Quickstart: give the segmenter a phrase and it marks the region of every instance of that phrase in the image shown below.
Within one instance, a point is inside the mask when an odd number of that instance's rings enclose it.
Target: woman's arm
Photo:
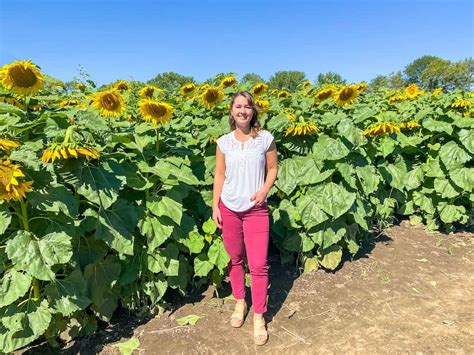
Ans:
[[[224,155],[221,151],[217,145],[216,150],[216,157],[214,179],[213,192],[212,217],[214,221],[219,228],[222,228],[221,222],[222,223],[220,211],[218,205],[222,191],[223,186],[225,177],[225,159]]]
[[[277,177],[278,171],[278,162],[276,146],[275,142],[273,141],[270,146],[266,153],[266,176],[264,184],[261,190],[257,192],[252,196],[251,200],[254,200],[256,205],[258,205],[264,202],[269,191],[273,185]]]

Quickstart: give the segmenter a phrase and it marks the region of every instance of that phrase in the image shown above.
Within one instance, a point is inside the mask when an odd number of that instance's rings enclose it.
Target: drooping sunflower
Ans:
[[[114,88],[120,91],[128,91],[131,89],[130,84],[126,81],[122,80],[118,80],[113,84],[113,88]]]
[[[472,104],[471,100],[467,99],[459,99],[450,104],[449,106],[453,108],[459,108],[463,109],[465,108],[469,108]]]
[[[0,150],[2,150],[8,152],[20,146],[20,145],[18,142],[14,141],[8,139],[0,138]]]
[[[85,91],[87,87],[87,85],[83,83],[80,82],[76,84],[76,88],[80,90],[81,91]]]
[[[407,96],[403,95],[398,92],[393,95],[394,96],[389,97],[389,102],[392,103],[397,103],[405,101],[408,99]]]
[[[208,143],[211,145],[216,143],[217,139],[218,138],[214,136],[210,136],[208,139]]]
[[[64,99],[59,102],[59,106],[62,108],[66,107],[67,106],[77,106],[82,103],[78,100],[74,99]]]
[[[219,86],[223,88],[226,88],[234,85],[237,84],[237,79],[233,76],[227,76],[223,78]]]
[[[206,107],[206,108],[211,109],[218,103],[223,99],[224,95],[220,88],[218,87],[209,87],[200,95],[202,104]]]
[[[398,126],[402,129],[412,129],[421,127],[421,126],[418,122],[414,121],[408,121],[406,122],[401,122]]]
[[[285,90],[282,90],[278,92],[277,95],[278,98],[286,98],[290,96],[290,93],[289,92]]]
[[[159,96],[162,96],[164,91],[161,89],[155,86],[151,85],[147,85],[140,89],[139,94],[141,97],[145,97],[152,98],[155,93]]]
[[[319,132],[320,131],[318,127],[313,123],[307,122],[299,122],[295,124],[291,124],[285,131],[285,136],[292,135],[292,136],[305,135],[313,135]]]
[[[98,92],[92,96],[93,106],[98,110],[100,115],[106,117],[118,117],[124,112],[125,106],[123,97],[120,92],[116,89],[112,89],[106,91]]]
[[[312,84],[310,80],[307,80],[303,82],[302,86],[305,90],[306,89]]]
[[[396,123],[386,122],[378,122],[373,125],[362,132],[363,136],[373,136],[386,134],[393,133],[400,133],[400,127]]]
[[[186,96],[190,94],[196,89],[196,85],[193,83],[188,83],[181,86],[181,88],[179,90],[182,95]]]
[[[257,99],[255,100],[255,104],[259,109],[260,111],[265,112],[269,110],[269,101],[267,100],[261,100]]]
[[[173,107],[166,103],[150,99],[142,99],[139,103],[140,112],[144,120],[148,122],[151,122],[153,126],[157,126],[160,124],[164,124],[171,120],[173,112]]]
[[[16,61],[10,64],[4,65],[0,70],[0,83],[7,89],[15,93],[22,95],[28,95],[37,93],[43,86],[45,80],[44,76],[40,71],[37,66],[33,64],[29,59],[25,61]]]
[[[24,110],[25,108],[25,107],[20,101],[13,97],[10,97],[0,96],[0,102],[2,103],[6,103],[17,107]]]
[[[268,85],[262,82],[258,83],[257,83],[252,87],[251,91],[253,95],[258,96],[264,94],[268,88]]]
[[[68,144],[64,145],[60,145],[52,146],[44,150],[41,159],[44,163],[53,162],[57,159],[61,160],[84,157],[88,160],[91,159],[99,159],[100,155],[98,151],[91,147],[83,147],[73,144]]]
[[[21,170],[19,165],[12,164],[10,160],[2,160],[0,163],[0,200],[4,200],[8,201],[12,200],[20,200],[25,197],[25,193],[31,191],[32,182],[22,182],[17,179],[25,177],[24,173]]]
[[[416,84],[412,84],[405,88],[405,94],[408,99],[414,99],[418,97],[419,96],[423,95],[423,91],[419,89],[417,85]]]
[[[358,90],[352,85],[346,85],[341,88],[336,94],[335,92],[335,99],[337,103],[341,106],[347,105],[352,103],[357,97],[359,94]]]
[[[317,102],[321,102],[330,98],[335,95],[337,90],[336,86],[332,85],[329,85],[322,88],[316,93],[315,97],[315,101]]]
[[[359,83],[354,85],[357,91],[358,89],[359,93],[365,91],[368,86],[369,85],[365,82],[361,82]]]

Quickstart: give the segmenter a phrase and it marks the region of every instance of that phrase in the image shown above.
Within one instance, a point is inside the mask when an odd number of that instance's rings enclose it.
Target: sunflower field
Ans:
[[[158,311],[173,295],[188,293],[209,284],[219,285],[223,281],[228,260],[218,229],[210,218],[216,139],[228,131],[228,102],[237,90],[249,90],[255,96],[261,124],[274,135],[279,153],[279,174],[268,200],[272,219],[271,240],[280,253],[282,262],[297,262],[307,272],[321,267],[332,270],[339,266],[344,255],[354,256],[370,233],[382,229],[402,216],[424,223],[428,229],[448,231],[473,226],[474,178],[473,94],[468,92],[424,92],[413,84],[402,91],[372,90],[364,83],[340,86],[315,87],[311,82],[303,82],[297,91],[272,90],[264,83],[255,84],[239,83],[234,76],[217,76],[207,84],[187,83],[174,93],[152,86],[137,87],[121,80],[101,90],[94,89],[90,82],[78,82],[74,91],[49,80],[31,61],[17,61],[0,68],[0,352],[12,352],[42,337],[53,346],[96,331],[98,321],[109,321],[118,307],[139,313]]]

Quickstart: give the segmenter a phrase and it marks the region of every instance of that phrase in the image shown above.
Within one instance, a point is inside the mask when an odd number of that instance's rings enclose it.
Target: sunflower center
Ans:
[[[217,101],[219,95],[217,90],[208,90],[205,95],[205,97],[206,101],[211,103]]]
[[[5,189],[6,187],[11,181],[13,177],[13,170],[10,168],[6,166],[0,166],[0,187],[1,189]]]
[[[111,111],[116,109],[117,107],[118,109],[119,104],[118,102],[113,95],[109,94],[103,97],[101,101],[102,102],[102,106]]]
[[[167,108],[162,105],[150,105],[149,108],[151,115],[155,117],[163,117],[167,112]]]
[[[317,96],[318,99],[323,100],[324,100],[330,97],[332,93],[331,91],[326,91],[319,93]]]
[[[352,97],[353,93],[353,89],[349,88],[346,88],[342,90],[339,96],[341,100],[348,100]]]
[[[263,90],[263,86],[257,86],[256,88],[255,86],[254,93],[255,94],[260,94]]]
[[[18,65],[10,69],[11,77],[15,84],[15,86],[26,88],[32,87],[37,82],[37,78],[35,74],[30,68],[26,68],[22,66]]]

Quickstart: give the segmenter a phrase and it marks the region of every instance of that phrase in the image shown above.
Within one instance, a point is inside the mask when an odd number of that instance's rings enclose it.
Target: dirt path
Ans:
[[[267,317],[270,339],[266,346],[257,348],[252,344],[252,313],[241,329],[233,329],[228,324],[228,318],[233,308],[233,302],[230,298],[222,299],[213,298],[211,289],[207,291],[200,302],[186,304],[175,311],[153,319],[130,330],[129,336],[135,335],[140,341],[140,349],[134,354],[177,354],[212,353],[222,354],[277,353],[283,354],[308,353],[441,353],[474,354],[474,234],[460,233],[448,236],[435,233],[427,234],[421,226],[411,226],[406,222],[398,226],[391,228],[359,259],[346,263],[335,273],[320,271],[298,277],[295,271],[274,263],[271,268],[269,310]],[[105,340],[105,344],[86,342],[80,346],[81,353],[98,352],[105,354],[119,353]],[[193,314],[203,316],[194,326],[178,326],[176,319]]]

